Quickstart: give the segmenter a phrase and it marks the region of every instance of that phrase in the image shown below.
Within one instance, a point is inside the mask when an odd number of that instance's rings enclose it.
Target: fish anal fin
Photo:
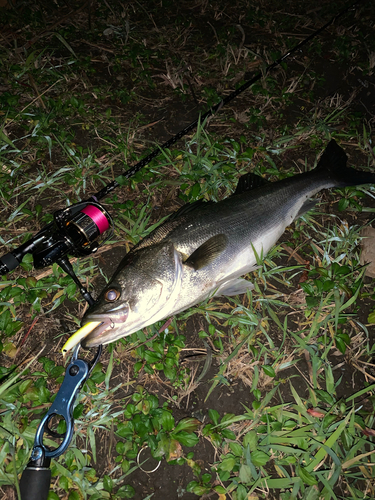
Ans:
[[[318,202],[317,200],[309,200],[305,201],[299,210],[296,216],[296,218],[297,218],[303,215],[309,211],[315,208],[315,207]]]
[[[243,175],[239,178],[237,186],[235,191],[233,195],[237,195],[257,188],[269,183],[269,181],[258,175],[251,172]]]
[[[223,234],[219,234],[212,237],[206,241],[191,254],[184,263],[186,265],[196,270],[202,269],[214,261],[225,249],[227,247],[228,241],[227,237]]]
[[[253,283],[242,278],[235,278],[224,283],[216,290],[215,297],[223,296],[234,296],[246,293],[248,290],[252,290],[254,287]]]

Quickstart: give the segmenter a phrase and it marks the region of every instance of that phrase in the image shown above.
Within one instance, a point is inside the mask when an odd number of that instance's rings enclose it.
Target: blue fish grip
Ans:
[[[71,361],[67,368],[63,382],[49,410],[40,423],[37,430],[31,455],[30,460],[21,477],[20,485],[21,500],[47,500],[51,478],[50,463],[52,458],[56,458],[65,452],[73,438],[74,428],[73,409],[76,398],[83,384],[90,376],[92,371],[99,359],[102,351],[102,346],[99,346],[93,359],[88,362],[77,357],[80,349],[80,343],[74,350]],[[65,420],[66,426],[66,431],[61,434],[50,429],[49,424],[54,415]],[[62,439],[62,441],[56,448],[52,449],[43,442],[45,433],[53,437]]]
[[[102,351],[102,345],[99,346],[95,355],[91,361],[86,361],[82,359],[78,359],[78,354],[81,347],[79,343],[74,350],[71,361],[66,370],[65,376],[56,397],[49,410],[39,424],[35,437],[33,450],[31,456],[31,461],[39,460],[39,456],[42,450],[44,459],[49,460],[57,457],[64,453],[68,447],[72,439],[74,431],[74,426],[73,411],[75,400],[83,384],[90,376],[92,371],[99,359]],[[62,417],[66,424],[66,431],[61,434],[50,429],[49,424],[53,416]],[[56,448],[52,449],[44,445],[43,440],[45,432],[55,438],[60,438],[63,440]]]
[[[44,448],[44,454],[45,458],[56,458],[65,452],[73,438],[74,428],[73,409],[75,400],[81,387],[88,377],[90,368],[88,363],[81,359],[76,359],[71,361],[67,368],[64,380],[49,410],[40,423],[35,436],[34,444],[34,448]],[[53,416],[62,417],[66,424],[66,431],[62,434],[57,433],[49,428],[49,424]],[[43,442],[44,433],[46,433],[55,438],[62,438],[62,441],[58,447],[52,450],[45,446]]]

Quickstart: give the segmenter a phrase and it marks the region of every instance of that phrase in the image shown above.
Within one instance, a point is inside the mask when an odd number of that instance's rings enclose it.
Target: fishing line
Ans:
[[[162,151],[168,148],[190,132],[195,129],[199,122],[203,123],[208,118],[212,116],[236,97],[247,89],[264,76],[265,78],[271,70],[278,66],[286,59],[299,50],[351,9],[356,10],[356,6],[364,0],[356,0],[356,1],[340,11],[325,24],[303,40],[268,66],[223,99],[180,131],[133,166],[121,174],[113,181],[91,197],[96,201],[106,196],[121,184],[117,179],[128,179],[137,173],[152,160],[158,156]]]
[[[103,212],[99,209],[93,205],[88,205],[80,211],[81,214],[85,214],[95,225],[99,233],[99,234],[103,234],[107,230],[109,229],[109,222],[107,218]]]

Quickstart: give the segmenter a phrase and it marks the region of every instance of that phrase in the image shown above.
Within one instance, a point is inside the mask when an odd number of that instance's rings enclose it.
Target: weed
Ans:
[[[146,11],[130,4],[102,3],[89,15],[85,9],[67,17],[57,1],[42,10],[38,3],[3,9],[2,54],[3,87],[0,97],[0,133],[1,255],[20,245],[53,219],[51,213],[91,194],[116,177],[122,186],[106,200],[115,218],[115,237],[92,258],[74,260],[73,267],[80,280],[93,290],[106,275],[107,250],[123,245],[127,251],[181,204],[203,199],[217,201],[232,194],[239,176],[251,170],[272,181],[306,170],[332,135],[344,143],[354,167],[373,169],[373,118],[366,108],[366,85],[370,87],[375,47],[370,24],[371,6],[363,6],[355,28],[347,29],[343,16],[328,36],[314,39],[305,52],[268,75],[174,149],[165,151],[128,182],[118,175],[154,147],[153,141],[190,121],[181,108],[212,106],[302,37],[311,32],[315,19],[286,1],[280,9],[249,8],[246,3],[198,2],[191,6],[166,2],[149,3]],[[65,456],[53,461],[50,498],[141,498],[131,479],[141,463],[146,445],[154,460],[188,466],[195,478],[179,486],[179,491],[241,500],[278,494],[282,499],[374,498],[373,433],[373,359],[374,290],[359,264],[360,229],[373,211],[373,189],[345,188],[323,197],[319,209],[300,218],[286,235],[290,241],[275,246],[250,277],[255,289],[240,297],[208,300],[174,318],[168,328],[161,322],[111,345],[80,393],[74,413],[76,425],[73,443]],[[55,263],[50,269],[34,270],[31,255],[26,255],[19,269],[0,280],[1,385],[0,392],[0,488],[15,485],[28,460],[37,424],[51,403],[64,376],[61,360],[48,342],[79,326],[84,307],[74,284]],[[218,409],[215,395],[243,386],[246,403],[235,412]],[[199,420],[195,416],[175,417],[175,410],[190,412],[189,401],[199,383],[205,392],[207,409]],[[186,349],[199,350],[205,361],[200,373],[181,362]],[[40,342],[50,346],[31,363],[17,367],[18,357]],[[216,454],[213,461],[202,455],[202,440],[210,442]],[[350,83],[341,64],[333,66],[335,87],[328,67],[334,61],[350,63]],[[328,4],[318,16],[335,14]],[[164,396],[154,393],[155,383],[164,388]],[[189,330],[196,320],[199,324],[193,336]],[[104,455],[98,444],[109,444]],[[64,422],[57,423],[59,431],[64,433]],[[45,30],[46,18],[54,28]],[[240,396],[233,390],[233,402]]]

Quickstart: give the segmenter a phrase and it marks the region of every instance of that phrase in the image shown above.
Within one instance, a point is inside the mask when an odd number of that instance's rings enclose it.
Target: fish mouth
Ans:
[[[92,323],[94,327],[81,342],[82,348],[89,348],[108,343],[114,340],[118,337],[118,328],[119,324],[123,324],[127,319],[129,314],[129,306],[125,303],[107,311],[108,312],[99,314],[91,313],[87,314],[82,322],[82,328],[85,324]]]
[[[87,314],[82,320],[81,327],[71,338],[72,340],[86,325],[87,334],[86,332],[84,338],[77,336],[77,344],[78,342],[78,338],[83,348],[95,347],[102,344],[107,344],[116,338],[116,332],[118,329],[118,325],[125,322],[129,314],[129,308],[128,304],[122,304],[103,313],[98,314],[92,313]],[[90,330],[90,323],[92,327]],[[72,343],[74,347],[74,340]]]
[[[129,308],[128,304],[122,304],[104,313],[99,314],[91,313],[86,315],[82,322],[81,328],[80,328],[67,340],[62,349],[63,356],[65,357],[70,350],[79,344],[85,348],[90,348],[111,342],[122,336],[119,333],[119,324],[123,324],[129,316]]]

